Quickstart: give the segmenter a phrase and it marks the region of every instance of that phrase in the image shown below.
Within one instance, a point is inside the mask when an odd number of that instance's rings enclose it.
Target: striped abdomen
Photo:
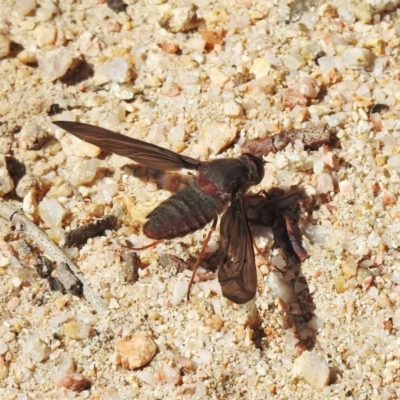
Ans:
[[[148,219],[143,228],[144,233],[150,238],[159,240],[162,239],[171,239],[177,237],[183,236],[187,234],[203,227],[220,213],[223,209],[224,203],[220,198],[208,195],[193,185],[189,184],[155,208],[148,216]]]

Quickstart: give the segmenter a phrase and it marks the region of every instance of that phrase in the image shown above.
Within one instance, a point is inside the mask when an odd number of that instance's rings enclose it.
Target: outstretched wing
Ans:
[[[140,164],[150,168],[154,168],[162,170],[179,170],[184,168],[191,169],[196,169],[201,165],[201,161],[174,152],[156,145],[132,138],[110,130],[88,124],[69,121],[55,121],[54,124],[67,131],[80,139],[88,142],[105,150],[131,159]]]
[[[257,273],[251,232],[245,215],[242,195],[239,194],[234,197],[230,206],[221,218],[220,233],[222,240],[222,250],[225,254],[224,261],[218,272],[218,278],[224,296],[235,303],[240,304],[248,302],[255,296],[257,288]]]

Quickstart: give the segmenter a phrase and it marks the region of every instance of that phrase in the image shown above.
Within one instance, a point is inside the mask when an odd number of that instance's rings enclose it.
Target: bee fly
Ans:
[[[248,188],[261,182],[264,176],[264,167],[262,159],[249,153],[242,154],[239,158],[225,158],[204,162],[174,152],[170,150],[99,127],[82,123],[57,120],[54,124],[81,139],[112,153],[129,158],[146,167],[162,170],[171,171],[186,169],[197,171],[197,176],[188,184],[151,211],[143,228],[143,232],[150,238],[159,240],[180,237],[204,227],[208,222],[213,221],[212,226],[196,263],[195,268],[199,265],[208,240],[217,223],[218,215],[226,209],[221,218],[220,233],[222,240],[223,262],[218,271],[218,279],[225,297],[238,304],[246,303],[255,296],[257,288],[257,274],[252,237],[244,208],[244,196]],[[194,277],[194,272],[189,287]]]

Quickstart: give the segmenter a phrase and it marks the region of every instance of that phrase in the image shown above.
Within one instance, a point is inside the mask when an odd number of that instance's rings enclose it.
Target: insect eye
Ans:
[[[250,172],[251,170],[251,175],[250,179],[252,180],[251,184],[256,184],[260,183],[264,176],[264,161],[260,158],[249,153],[244,153],[240,158],[244,159],[249,168]]]

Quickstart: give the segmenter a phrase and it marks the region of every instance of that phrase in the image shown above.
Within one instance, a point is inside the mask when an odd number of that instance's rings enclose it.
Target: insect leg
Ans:
[[[215,230],[218,219],[216,216],[213,220],[212,224],[208,233],[205,239],[201,250],[194,266],[193,269],[192,275],[188,286],[187,296],[187,300],[189,300],[190,293],[191,287],[193,283],[196,272],[205,252],[206,247],[210,239],[212,232]]]
[[[161,243],[162,240],[157,240],[147,245],[137,248],[131,247],[130,250],[133,250],[138,251],[147,249],[157,245],[160,243]]]

